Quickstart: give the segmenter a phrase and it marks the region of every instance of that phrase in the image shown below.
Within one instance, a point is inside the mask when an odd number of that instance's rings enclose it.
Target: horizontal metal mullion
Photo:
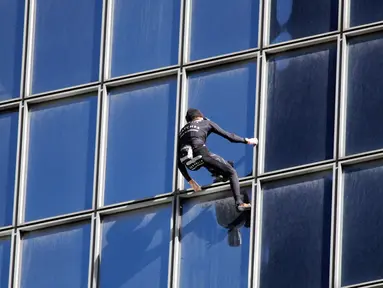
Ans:
[[[330,170],[335,169],[335,161],[333,161],[329,163],[325,163],[321,165],[312,166],[305,168],[304,168],[297,170],[289,171],[282,173],[269,175],[261,176],[258,177],[258,180],[260,180],[261,184],[266,182],[289,178],[298,176],[302,176],[319,172],[323,172],[327,170]]]
[[[312,163],[303,165],[295,166],[283,169],[275,170],[263,173],[259,175],[258,174],[258,178],[262,178],[263,179],[278,175],[289,173],[293,173],[297,171],[306,170],[325,165],[329,165],[334,163],[336,162],[335,158],[330,160],[326,160]]]
[[[170,76],[176,76],[179,69],[179,66],[172,66],[168,67],[159,69],[146,71],[144,72],[127,75],[113,78],[104,81],[104,84],[108,87],[113,87],[136,83],[163,78]]]
[[[369,152],[362,154],[350,156],[339,160],[339,163],[342,165],[351,165],[366,162],[383,159],[383,149],[381,149],[373,152]]]
[[[33,100],[37,98],[41,98],[46,96],[59,95],[65,95],[69,94],[69,96],[73,94],[77,94],[77,91],[80,91],[88,89],[91,90],[101,84],[101,82],[100,81],[97,81],[89,83],[73,86],[67,87],[60,89],[48,91],[36,94],[28,95],[30,96],[25,97],[25,100],[29,100],[29,101]]]
[[[325,36],[317,36],[307,39],[298,40],[290,43],[282,43],[277,46],[277,45],[264,48],[263,50],[266,54],[266,55],[279,53],[282,52],[286,52],[299,49],[308,48],[318,45],[337,41],[339,37],[339,33],[338,32],[329,34],[325,34]]]
[[[207,67],[213,66],[218,64],[222,64],[243,60],[247,60],[252,58],[256,58],[259,52],[259,48],[251,48],[253,49],[249,49],[231,53],[221,55],[202,59],[193,61],[183,65],[183,67],[187,69],[188,70],[194,70]]]
[[[48,101],[63,99],[72,97],[81,96],[85,94],[93,93],[97,93],[99,88],[99,87],[98,83],[96,85],[84,87],[83,88],[75,89],[68,91],[60,91],[53,93],[49,95],[39,96],[40,97],[26,98],[25,101],[26,103],[31,104],[38,104],[44,102],[50,102]]]
[[[383,21],[378,21],[380,22],[376,22],[363,25],[359,26],[354,26],[349,28],[345,30],[344,34],[347,36],[357,36],[371,33],[381,31],[383,30]]]
[[[13,228],[12,226],[8,226],[3,228],[0,230],[0,241],[4,238],[6,238],[12,236]]]
[[[1,101],[0,102],[0,110],[8,109],[8,107],[12,106],[16,106],[23,100],[20,98],[12,98],[12,99]]]
[[[55,217],[47,218],[23,223],[18,225],[18,228],[22,231],[31,231],[48,228],[54,226],[56,226],[66,224],[79,222],[87,220],[91,220],[93,214],[93,210],[88,210],[77,213],[68,214]]]
[[[153,206],[160,205],[166,203],[171,203],[172,200],[174,196],[172,193],[166,193],[168,194],[163,194],[162,196],[137,200],[133,200],[105,206],[98,208],[98,212],[102,215],[106,215],[123,212],[135,210]]]
[[[229,182],[224,182],[226,183],[223,183],[218,186],[210,186],[206,189],[203,189],[203,190],[199,192],[195,192],[191,189],[189,189],[185,191],[183,191],[179,194],[181,199],[187,198],[191,198],[210,195],[217,193],[227,191],[231,189],[230,186]],[[240,187],[242,188],[249,187],[253,184],[253,179],[252,179],[244,181],[240,181]]]
[[[360,283],[347,286],[342,286],[342,288],[374,288],[378,288],[383,287],[383,279],[378,279],[380,280],[377,280],[365,282]]]

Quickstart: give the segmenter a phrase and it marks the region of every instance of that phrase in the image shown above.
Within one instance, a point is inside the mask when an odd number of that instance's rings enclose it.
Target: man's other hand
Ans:
[[[190,180],[189,183],[195,192],[198,192],[202,190],[198,183],[194,180]]]

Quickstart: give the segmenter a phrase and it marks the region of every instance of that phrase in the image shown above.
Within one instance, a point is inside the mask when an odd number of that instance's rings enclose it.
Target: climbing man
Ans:
[[[180,130],[178,137],[178,167],[183,176],[192,187],[195,192],[202,190],[197,182],[191,178],[186,168],[195,171],[204,166],[208,171],[214,175],[221,175],[229,180],[236,206],[238,212],[246,211],[251,209],[251,204],[242,202],[240,195],[240,187],[237,172],[229,163],[220,156],[209,151],[206,145],[207,137],[212,133],[219,135],[233,143],[242,143],[255,146],[259,141],[255,138],[243,138],[224,130],[215,123],[206,118],[199,109],[189,108],[185,117],[187,124]]]

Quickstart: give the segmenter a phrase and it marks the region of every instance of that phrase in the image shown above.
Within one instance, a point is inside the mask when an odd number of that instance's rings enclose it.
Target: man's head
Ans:
[[[185,118],[187,122],[190,122],[194,120],[199,117],[204,118],[204,116],[200,110],[193,108],[189,108],[186,114],[186,116]]]

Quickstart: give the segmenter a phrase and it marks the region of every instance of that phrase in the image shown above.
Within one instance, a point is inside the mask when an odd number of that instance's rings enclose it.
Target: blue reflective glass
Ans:
[[[98,80],[99,68],[101,32],[102,0],[67,0],[63,1],[47,0],[36,0],[36,16],[33,64],[32,94],[93,82]]]
[[[383,278],[383,259],[381,256],[383,253],[383,212],[381,204],[383,200],[383,162],[379,161],[351,167],[345,168],[344,173],[344,201],[342,259],[342,286],[345,286],[381,279]]]
[[[383,89],[383,83],[381,75],[381,71],[383,63],[383,33],[360,38],[352,39],[349,45],[347,104],[347,120],[346,125],[347,129],[346,136],[346,154],[358,153],[383,148],[383,115],[382,113],[383,99],[381,92]]]
[[[168,272],[169,258],[171,214],[172,210],[170,206],[163,206],[161,207],[147,209],[119,216],[108,217],[103,223],[101,261],[100,269],[99,288],[140,287],[163,288],[168,287]]]
[[[318,47],[290,52],[286,54],[273,56],[269,60],[267,109],[266,124],[265,167],[265,171],[287,168],[333,158],[334,121],[336,85],[336,68],[337,50],[336,45],[328,44]]]
[[[24,0],[0,0],[0,37],[1,41],[0,50],[0,101],[18,97],[20,96],[21,75],[23,42],[24,16],[25,5]]]
[[[354,26],[366,24],[383,20],[383,13],[382,4],[381,0],[350,0],[350,26]]]
[[[272,287],[325,288],[329,287],[331,228],[332,190],[332,173],[325,173],[295,178],[268,183],[264,185],[263,198],[262,236],[261,253],[261,288]]]
[[[115,89],[109,92],[109,109],[107,155],[105,193],[105,204],[112,204],[117,202],[148,197],[172,191],[174,147],[176,108],[177,81],[174,77],[138,84]],[[146,182],[142,179],[151,179]]]
[[[191,0],[191,20],[190,53],[189,60],[195,60],[239,51],[257,47],[258,43],[259,4],[259,0],[243,0],[239,1],[225,0]]]
[[[246,137],[250,138],[254,136],[256,83],[257,66],[256,62],[252,62],[227,66],[219,69],[211,70],[207,70],[190,75],[188,82],[188,106],[200,109],[205,116],[225,130],[236,134],[242,137]],[[207,145],[212,152],[217,154],[228,160],[233,161],[239,177],[247,176],[252,174],[253,160],[253,147],[249,145],[231,143],[227,140],[215,134],[211,134],[208,139]],[[198,182],[204,184],[212,183],[212,178],[205,168],[202,168],[198,171],[189,173]]]
[[[338,0],[313,0],[309,1],[305,0],[271,0],[270,23],[270,43],[277,43],[324,33],[337,30],[338,26]]]
[[[171,65],[178,64],[179,31],[180,23],[180,0],[159,0],[155,1],[149,0],[114,0],[113,21],[112,46],[111,73],[112,77],[149,70]]]
[[[10,252],[11,248],[11,244],[10,240],[6,239],[0,239],[0,287],[3,288],[7,288],[8,286],[9,278]]]
[[[90,95],[79,98],[62,100],[46,104],[42,104],[31,108],[29,131],[30,135],[28,155],[28,168],[25,217],[26,221],[89,209],[92,207],[93,180],[95,149],[96,119],[97,113],[97,97]]]
[[[184,288],[207,287],[234,288],[243,288],[248,287],[248,270],[251,212],[249,211],[240,213],[236,210],[233,197],[229,191],[224,194],[212,195],[201,199],[186,201],[183,205],[181,230],[180,231],[182,255],[180,261],[181,268],[180,283],[180,287]],[[244,188],[241,192],[245,200],[251,199],[251,188]]]
[[[90,235],[91,227],[88,223],[80,226],[63,227],[59,227],[52,229],[48,229],[28,234],[23,238],[22,253],[21,278],[21,288],[49,288],[88,287],[88,279],[90,244]]]
[[[0,185],[0,226],[4,226],[11,225],[13,216],[14,191],[16,163],[17,145],[18,123],[18,118],[19,116],[17,111],[10,111],[12,112],[0,113]]]

